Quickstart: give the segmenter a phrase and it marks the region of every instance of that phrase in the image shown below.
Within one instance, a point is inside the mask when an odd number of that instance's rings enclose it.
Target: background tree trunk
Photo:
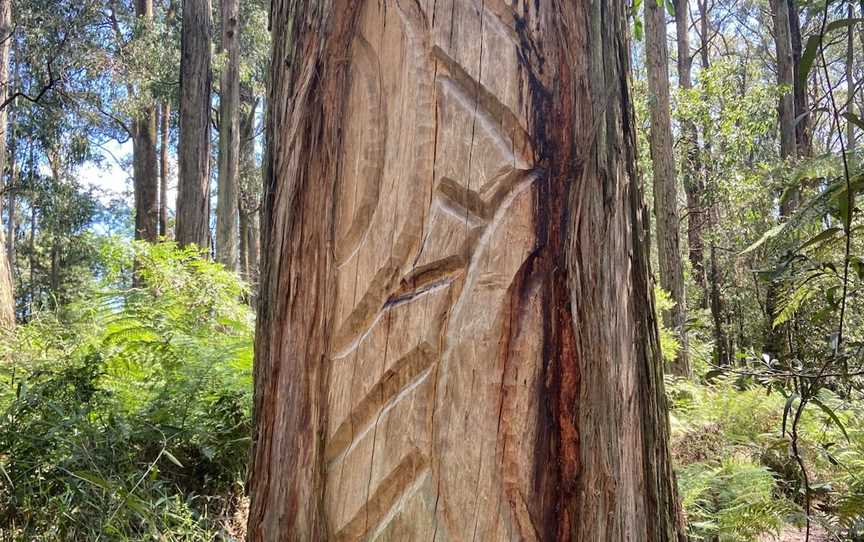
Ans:
[[[247,110],[241,119],[240,128],[240,195],[239,202],[240,258],[242,276],[253,286],[257,281],[257,267],[259,245],[258,238],[257,218],[259,214],[260,200],[260,194],[262,186],[260,169],[256,166],[255,151],[255,136],[256,114],[259,99],[252,96],[252,88],[246,88],[240,92]]]
[[[210,46],[212,38],[211,0],[184,0],[182,8],[180,106],[178,158],[178,192],[176,208],[176,240],[181,246],[195,244],[203,248],[209,248],[210,232],[209,228],[210,144],[210,95],[212,83]]]
[[[166,101],[163,105],[161,117],[161,124],[160,128],[161,136],[159,186],[159,234],[164,237],[169,237],[170,233],[168,229],[168,205],[167,201],[168,185],[170,138],[170,123],[171,107],[170,102]]]
[[[648,77],[650,118],[650,147],[653,170],[653,187],[660,284],[669,294],[676,307],[663,316],[665,325],[674,330],[680,339],[681,345],[677,358],[671,367],[676,375],[689,375],[690,371],[687,354],[686,306],[683,269],[681,258],[679,238],[679,219],[677,205],[677,175],[673,149],[666,26],[666,14],[664,4],[650,1],[644,4],[646,62]]]
[[[681,531],[667,442],[668,425],[648,269],[645,211],[635,172],[635,139],[629,83],[629,48],[625,1],[520,3],[517,9],[497,1],[479,5],[462,0],[439,3],[279,0],[272,2],[273,56],[268,114],[262,275],[256,343],[255,427],[249,526],[250,540],[462,539],[480,533],[487,540],[677,540]]]
[[[703,232],[705,227],[704,196],[705,187],[701,172],[701,164],[697,125],[690,120],[682,122],[682,142],[685,148],[684,170],[683,182],[687,198],[688,254],[692,269],[693,279],[702,292],[706,292],[706,277],[705,273]],[[693,88],[691,75],[692,69],[692,59],[689,36],[689,9],[688,0],[675,0],[675,11],[677,47],[677,66],[679,85],[684,92],[689,91]],[[703,308],[707,306],[707,295],[703,294],[699,304]]]
[[[158,195],[159,183],[157,153],[157,139],[158,110],[155,103],[149,105],[137,114],[131,124],[131,131],[133,147],[133,178],[135,209],[135,238],[150,241],[157,241],[159,233],[159,204]],[[146,24],[151,24],[153,19],[153,0],[135,0],[135,15]]]
[[[796,123],[795,127],[796,139],[796,150],[799,156],[806,157],[812,155],[812,148],[811,119],[809,115],[809,103],[806,83],[799,77],[799,71],[803,50],[799,11],[795,0],[787,0],[787,6],[789,13],[790,37],[793,61],[795,115]]]
[[[239,207],[238,182],[240,143],[240,127],[239,34],[240,30],[239,11],[239,0],[222,0],[221,5],[222,35],[221,48],[227,54],[227,65],[221,77],[220,93],[219,161],[217,207],[216,214],[216,259],[230,270],[236,270],[238,259],[238,211]]]
[[[777,61],[778,84],[787,88],[782,94],[778,103],[780,134],[780,158],[792,158],[797,157],[795,125],[795,102],[794,91],[795,87],[794,68],[795,64],[792,50],[791,39],[789,7],[787,0],[771,0],[771,4],[774,14],[774,30]]]
[[[0,255],[0,328],[7,328],[15,325],[15,306],[12,273],[6,251],[3,229],[0,228]],[[13,29],[12,20],[12,0],[0,0],[0,101],[4,101],[9,92],[9,60]],[[0,109],[0,192],[4,185],[3,181],[8,160],[6,145],[8,126],[8,116],[7,107]],[[0,196],[0,215],[2,215],[3,200]],[[12,223],[13,209],[10,205],[10,223]]]

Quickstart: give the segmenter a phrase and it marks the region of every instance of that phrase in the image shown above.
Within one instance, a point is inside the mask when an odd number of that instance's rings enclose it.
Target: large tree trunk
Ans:
[[[133,147],[133,178],[135,209],[135,238],[150,241],[157,241],[159,233],[159,208],[158,193],[159,183],[157,149],[157,135],[158,113],[156,103],[146,106],[131,123],[131,131]],[[149,25],[153,19],[153,0],[135,0],[135,15]]]
[[[262,275],[256,343],[255,425],[249,534],[253,541],[320,540],[614,540],[666,541],[679,539],[680,527],[667,443],[668,426],[649,278],[644,207],[634,168],[635,140],[629,82],[629,51],[626,1],[518,3],[441,0],[437,2],[274,0],[272,9],[273,57],[268,115]]]
[[[0,328],[7,328],[15,325],[15,308],[12,272],[7,255],[3,231],[0,227],[0,273]],[[4,101],[9,92],[9,56],[13,30],[12,19],[12,0],[0,0],[0,101]],[[7,161],[6,143],[8,126],[8,119],[7,110],[4,106],[0,111],[0,192],[2,192],[3,182]],[[0,214],[2,214],[3,198],[0,196]],[[10,206],[10,224],[13,220],[12,215],[14,210]]]
[[[220,93],[219,160],[217,205],[216,216],[216,259],[230,270],[236,270],[238,257],[238,211],[239,205],[238,190],[238,180],[240,145],[240,134],[239,33],[240,29],[239,12],[239,0],[222,0],[221,5],[222,35],[222,50],[227,53],[227,65],[221,77]]]
[[[688,255],[691,264],[693,279],[703,293],[698,306],[707,307],[706,280],[704,257],[704,232],[706,220],[703,200],[705,189],[700,156],[697,125],[693,122],[686,119],[681,126],[684,149],[684,172],[683,180],[687,201]],[[677,68],[680,88],[684,91],[689,91],[693,88],[691,75],[692,71],[692,60],[689,37],[689,9],[688,0],[675,0],[675,9],[677,48]]]
[[[210,95],[212,79],[210,50],[212,35],[211,0],[184,0],[182,18],[180,104],[178,159],[179,165],[176,213],[176,239],[181,246],[195,244],[203,248],[209,247],[210,233],[209,229],[210,143]]]
[[[649,139],[653,170],[653,187],[660,284],[669,294],[676,307],[663,316],[665,325],[674,330],[680,339],[681,347],[671,369],[676,375],[687,376],[690,372],[687,354],[686,317],[686,306],[683,269],[679,241],[679,219],[677,205],[677,175],[673,149],[665,8],[664,3],[650,1],[645,3],[645,43],[648,78],[650,117],[650,134]]]

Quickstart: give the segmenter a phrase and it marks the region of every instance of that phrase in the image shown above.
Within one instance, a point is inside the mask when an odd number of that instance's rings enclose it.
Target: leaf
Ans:
[[[171,454],[167,449],[162,452],[170,461],[176,465],[181,468],[184,468],[183,464],[172,454]]]
[[[863,21],[864,19],[858,18],[847,18],[834,21],[826,25],[824,34],[816,34],[809,37],[805,49],[802,54],[799,66],[799,82],[801,86],[806,88],[806,82],[824,36],[833,31],[847,26],[851,26]]]
[[[818,399],[814,397],[810,400],[813,403],[820,407],[820,408],[831,420],[840,430],[848,442],[851,443],[850,438],[844,426],[836,414],[833,410]]]
[[[747,254],[754,251],[760,247],[764,244],[769,240],[778,235],[784,229],[784,224],[779,224],[765,232],[761,238],[751,245],[739,253],[739,255]]]
[[[799,247],[798,251],[803,251],[804,249],[832,238],[838,233],[842,231],[842,229],[838,227],[831,227],[821,232],[805,242]]]

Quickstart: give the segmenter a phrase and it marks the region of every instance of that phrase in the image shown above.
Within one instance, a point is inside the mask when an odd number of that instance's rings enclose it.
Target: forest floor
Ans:
[[[761,538],[761,542],[805,542],[806,538],[806,534],[805,529],[790,526],[783,530],[778,537],[771,535],[765,535]],[[810,542],[829,542],[830,538],[827,532],[820,527],[815,525],[811,527]]]

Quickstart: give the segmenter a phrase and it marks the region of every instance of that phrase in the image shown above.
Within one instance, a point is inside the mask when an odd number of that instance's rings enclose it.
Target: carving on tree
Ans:
[[[267,129],[262,281],[256,347],[256,429],[251,479],[250,540],[674,540],[679,528],[667,449],[665,412],[640,213],[644,210],[633,169],[635,144],[627,83],[626,8],[621,0],[597,3],[512,3],[502,0],[341,0],[328,7],[300,0],[273,1],[274,52]]]

